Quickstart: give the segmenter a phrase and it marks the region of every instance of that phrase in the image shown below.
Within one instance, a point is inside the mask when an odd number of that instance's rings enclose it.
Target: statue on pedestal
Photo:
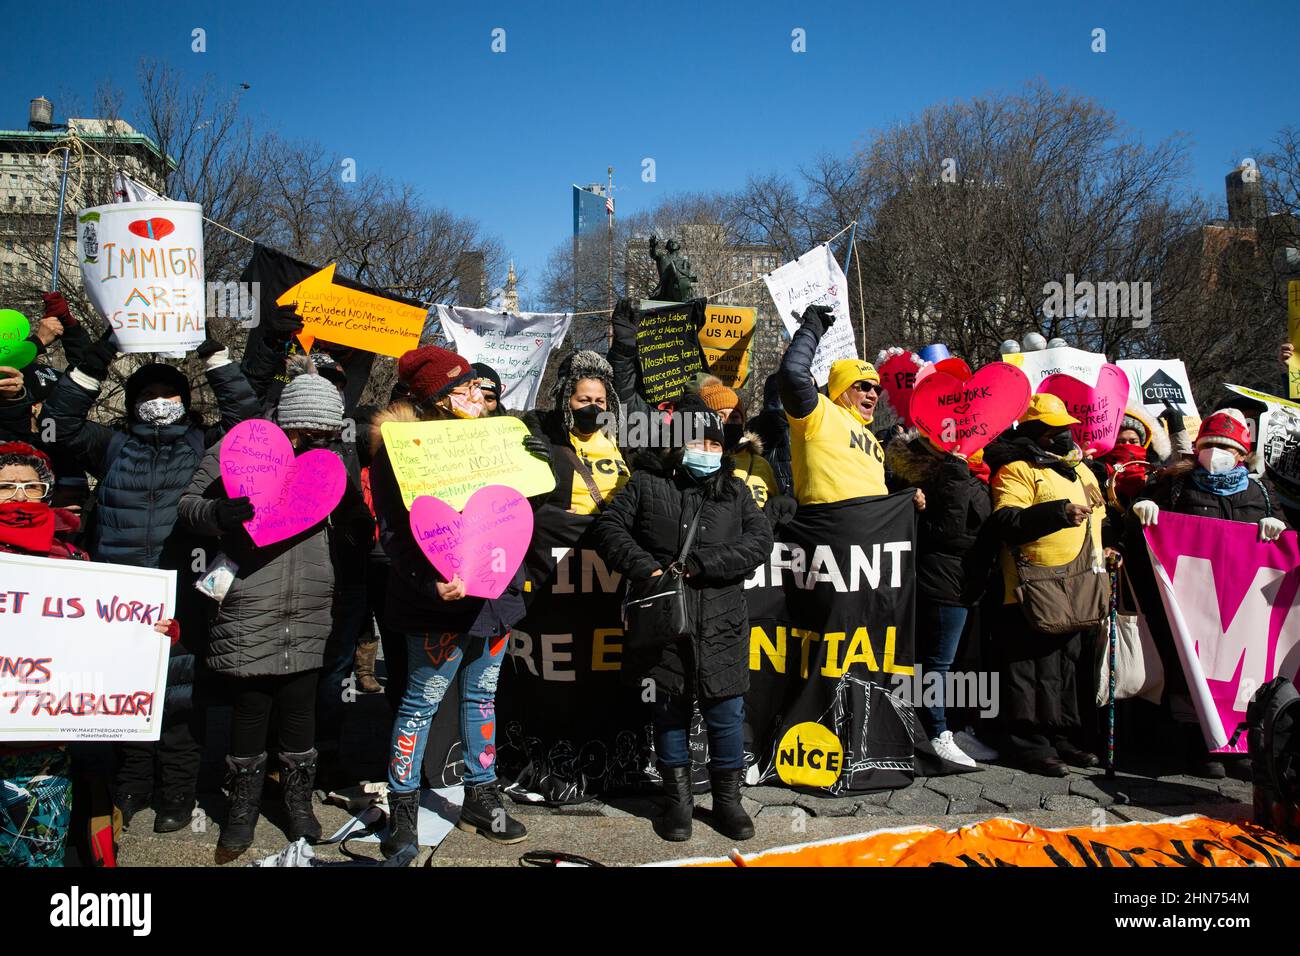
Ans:
[[[693,283],[697,277],[691,273],[688,259],[679,253],[681,246],[675,239],[668,239],[665,251],[659,251],[657,238],[653,233],[650,238],[649,251],[658,271],[659,283],[650,295],[650,299],[675,302],[687,302],[693,297]]]

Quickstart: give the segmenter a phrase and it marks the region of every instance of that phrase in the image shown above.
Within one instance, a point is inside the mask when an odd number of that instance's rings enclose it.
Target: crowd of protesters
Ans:
[[[112,332],[93,338],[58,293],[50,293],[33,339],[40,355],[22,371],[0,367],[0,552],[176,571],[175,616],[156,625],[172,644],[160,741],[113,748],[112,803],[124,823],[150,805],[160,834],[191,824],[209,713],[217,703],[231,708],[226,797],[219,847],[235,856],[252,846],[268,774],[277,773],[287,836],[320,840],[312,793],[341,782],[342,687],[352,673],[357,691],[386,694],[392,714],[383,854],[393,857],[416,841],[423,755],[438,706],[456,681],[465,788],[460,827],[500,843],[522,842],[527,830],[506,810],[497,773],[495,698],[511,630],[525,617],[524,569],[496,599],[469,596],[459,575],[447,581],[418,548],[380,426],[507,414],[497,372],[432,344],[408,352],[397,362],[397,383],[383,406],[346,407],[347,372],[326,349],[293,356],[297,316],[282,308],[236,364],[225,344],[208,339],[196,351],[218,412],[213,423],[195,414],[193,384],[174,364],[145,363],[127,377],[115,421],[102,402],[118,349]],[[666,840],[690,839],[693,813],[689,728],[697,708],[708,734],[714,826],[738,841],[755,833],[741,802],[749,647],[743,584],[799,509],[908,492],[916,514],[916,661],[941,677],[970,646],[1001,679],[1001,713],[993,722],[950,729],[951,701],[927,702],[917,713],[934,756],[957,766],[995,759],[1050,777],[1099,763],[1093,661],[1100,632],[1093,621],[1044,629],[1023,600],[1038,568],[1130,562],[1133,595],[1147,613],[1171,679],[1168,706],[1187,726],[1187,767],[1206,776],[1249,772],[1208,753],[1182,701],[1187,691],[1138,535],[1165,510],[1258,524],[1260,540],[1273,541],[1289,526],[1285,507],[1261,477],[1246,411],[1223,406],[1189,436],[1176,408],[1157,420],[1130,408],[1113,449],[1093,460],[1070,437],[1076,421],[1054,395],[1035,395],[1019,422],[970,458],[950,453],[916,431],[873,428],[883,389],[875,367],[862,359],[836,360],[820,389],[811,374],[815,352],[835,316],[823,306],[805,312],[779,368],[749,400],[712,376],[657,409],[641,398],[633,309],[620,302],[608,354],[573,351],[559,361],[548,408],[524,413],[526,451],[551,466],[556,487],[531,503],[591,518],[596,551],[633,588],[680,581],[684,617],[680,635],[627,648],[621,668],[632,686],[654,680],[653,735],[666,808],[656,827]],[[275,421],[298,453],[327,448],[346,464],[347,489],[327,519],[281,542],[257,548],[244,527],[256,512],[248,497],[228,497],[218,467],[223,435],[253,417]],[[0,816],[0,861],[10,865],[61,865],[68,839],[77,769],[65,745],[2,743],[0,769],[7,791],[28,795]],[[623,417],[668,415],[678,427],[649,447],[620,447]],[[218,601],[197,589],[196,553],[228,561],[233,579]],[[384,683],[375,672],[382,645]]]

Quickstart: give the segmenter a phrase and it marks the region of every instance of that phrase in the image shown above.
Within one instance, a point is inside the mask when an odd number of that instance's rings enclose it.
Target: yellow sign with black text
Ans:
[[[756,320],[756,309],[752,307],[710,305],[705,308],[704,322],[698,333],[698,339],[709,371],[731,388],[741,388],[749,375],[750,347]]]
[[[816,722],[804,722],[793,726],[784,734],[777,748],[776,767],[779,778],[789,786],[831,787],[839,777],[843,766],[843,750],[839,738],[833,731]]]

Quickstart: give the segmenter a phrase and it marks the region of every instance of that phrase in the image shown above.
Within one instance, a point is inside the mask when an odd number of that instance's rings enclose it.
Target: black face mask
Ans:
[[[723,445],[726,450],[734,449],[740,442],[745,432],[745,426],[742,424],[727,424],[723,426]]]
[[[1072,453],[1074,446],[1074,442],[1072,433],[1068,429],[1058,433],[1051,438],[1045,449],[1055,454],[1063,457]]]
[[[309,451],[323,449],[327,450],[331,449],[332,442],[328,439],[312,438],[302,440],[296,449],[296,454],[300,455]]]
[[[600,417],[606,410],[595,404],[589,404],[576,409],[571,409],[575,432],[582,434],[591,434],[598,430]]]

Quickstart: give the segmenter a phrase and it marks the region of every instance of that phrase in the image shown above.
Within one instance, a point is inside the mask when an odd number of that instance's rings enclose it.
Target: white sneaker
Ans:
[[[954,735],[954,741],[959,748],[979,762],[989,762],[999,758],[999,752],[980,741],[968,727],[967,730],[959,732]]]
[[[945,731],[938,737],[930,739],[930,744],[938,755],[945,761],[968,767],[976,767],[976,761],[965,753],[954,741],[951,731]]]

